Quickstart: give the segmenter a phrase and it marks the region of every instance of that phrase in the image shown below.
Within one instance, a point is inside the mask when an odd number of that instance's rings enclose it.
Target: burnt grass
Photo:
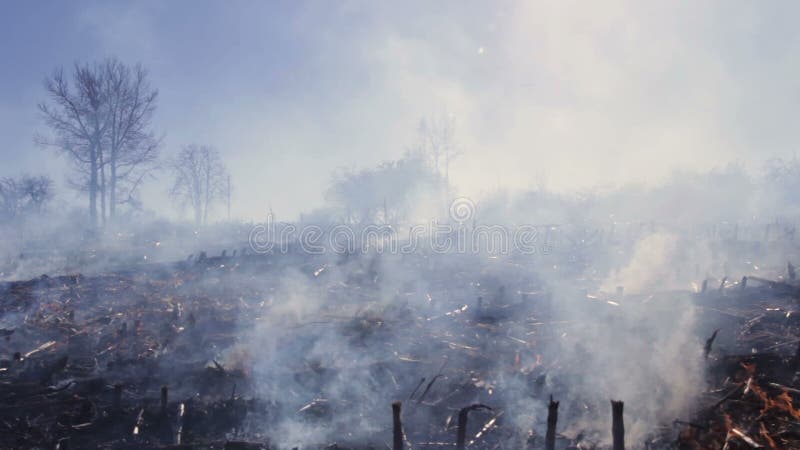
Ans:
[[[0,448],[276,448],[281,436],[270,435],[270,424],[288,415],[308,424],[323,423],[353,405],[335,404],[324,398],[267,398],[260,389],[247,353],[226,363],[222,356],[239,346],[275,298],[271,283],[290,266],[313,283],[326,283],[325,261],[301,255],[251,256],[201,258],[173,264],[154,264],[96,275],[45,276],[0,284],[0,343]],[[544,406],[549,396],[570,388],[543,384],[555,356],[543,347],[560,332],[550,313],[550,295],[542,281],[519,270],[501,281],[465,264],[436,265],[427,258],[413,257],[403,263],[425,273],[432,298],[446,314],[427,315],[410,307],[403,295],[424,295],[412,285],[395,287],[397,301],[378,309],[362,308],[326,317],[355,349],[391,346],[394,339],[406,339],[419,354],[399,355],[364,368],[380,389],[403,402],[406,447],[449,448],[455,445],[458,411],[476,403],[495,407],[471,412],[467,432],[469,448],[544,448],[545,423],[539,418],[521,435],[491,392],[488,368],[500,364]],[[642,443],[630,443],[630,448],[800,448],[800,379],[800,316],[797,312],[798,287],[791,281],[761,280],[693,294],[692,302],[703,318],[698,334],[707,339],[707,386],[690,417],[677,417]],[[338,301],[367,305],[382,281],[379,257],[360,256],[334,264],[349,264],[348,278],[332,288],[328,313],[338,312]],[[385,412],[385,427],[368,440],[343,428],[340,436],[317,444],[316,448],[387,448],[392,442],[391,404],[375,406]],[[285,368],[310,393],[339,369],[318,360],[305,360],[301,366]],[[602,440],[588,433],[572,433],[562,416],[555,448],[605,448]],[[422,321],[453,321],[453,334],[430,336]],[[523,339],[509,339],[506,330],[510,326],[533,331]],[[435,360],[417,356],[424,354],[445,355]],[[453,285],[465,287],[452,293]]]

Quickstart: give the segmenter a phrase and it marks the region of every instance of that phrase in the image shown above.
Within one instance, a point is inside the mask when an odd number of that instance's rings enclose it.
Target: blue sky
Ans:
[[[453,165],[452,177],[460,192],[473,198],[502,187],[513,189],[534,186],[542,176],[553,189],[567,190],[630,181],[653,183],[675,169],[704,169],[736,160],[754,166],[768,157],[793,155],[797,147],[797,108],[800,97],[800,32],[793,22],[800,8],[795,2],[643,2],[622,0],[602,2],[357,2],[176,1],[108,2],[7,1],[0,3],[0,53],[6,63],[0,73],[0,175],[48,172],[62,185],[66,178],[64,161],[33,145],[33,135],[42,129],[34,107],[43,96],[42,79],[57,66],[112,56],[146,65],[161,96],[155,129],[165,134],[163,153],[166,157],[188,143],[212,144],[223,154],[235,182],[234,216],[260,219],[269,205],[286,218],[321,204],[331,170],[341,167],[364,167],[399,156],[412,141],[420,117],[446,113],[456,116],[458,139],[465,155]],[[143,190],[144,205],[168,215],[171,208],[165,194],[169,176],[165,172]]]

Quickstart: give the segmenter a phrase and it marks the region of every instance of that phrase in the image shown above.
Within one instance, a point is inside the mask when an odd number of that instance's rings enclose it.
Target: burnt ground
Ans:
[[[388,392],[390,397],[403,402],[404,442],[410,448],[449,448],[455,446],[458,411],[476,403],[490,406],[470,412],[466,433],[469,448],[544,448],[546,401],[552,395],[565,398],[569,386],[548,381],[548,374],[558,372],[559,359],[546,346],[561,333],[564,324],[551,314],[551,296],[540,281],[519,271],[501,282],[487,276],[477,282],[468,268],[439,267],[422,257],[406,264],[427,268],[426,293],[411,285],[396,286],[391,307],[341,309],[339,304],[368,304],[380,284],[379,260],[367,258],[354,262],[346,280],[325,279],[330,264],[310,257],[284,256],[211,257],[199,261],[149,266],[99,275],[46,276],[0,285],[3,344],[0,363],[0,448],[275,448],[282,438],[271,424],[287,416],[311,426],[334,422],[340,433],[314,445],[318,448],[391,448],[392,419],[389,399],[375,399],[374,411],[385,411],[385,425],[365,439],[350,417],[336,421],[343,412],[371,399],[355,392],[348,401],[312,395],[323,379],[344,370],[335,360],[298,356],[299,365],[279,368],[306,391],[274,397],[259,388],[257,356],[237,350],[276,301],[271,281],[283,276],[283,268],[290,265],[314,283],[331,283],[323,321],[358,349],[388,348],[387,357],[359,369],[371,374],[365,392]],[[796,300],[800,291],[791,281],[752,279],[746,285],[711,280],[703,293],[691,294],[691,302],[703,318],[699,334],[708,339],[706,365],[707,382],[691,413],[653,430],[644,442],[629,443],[630,448],[731,449],[755,448],[800,449],[800,389],[800,317]],[[522,434],[498,398],[503,394],[493,380],[498,367],[545,409]],[[599,436],[564,423],[580,419],[573,414],[558,423],[555,448],[604,448],[609,444]],[[403,296],[422,296],[437,304],[436,312],[414,310]],[[447,322],[446,332],[432,333],[428,323]],[[447,292],[454,285],[465,285],[463,292]],[[586,407],[604,412],[609,405]],[[394,341],[407,342],[400,351]],[[686,349],[689,355],[704,349]]]

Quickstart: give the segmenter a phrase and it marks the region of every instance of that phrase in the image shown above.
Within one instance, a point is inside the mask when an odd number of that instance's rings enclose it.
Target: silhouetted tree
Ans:
[[[43,119],[52,132],[53,139],[39,138],[41,143],[52,145],[70,156],[70,161],[83,179],[79,184],[85,188],[89,197],[89,213],[92,225],[97,225],[97,205],[101,159],[100,157],[102,141],[108,126],[107,103],[102,86],[102,68],[98,65],[81,65],[75,64],[71,83],[65,75],[63,69],[57,69],[52,76],[45,81],[45,89],[49,98],[49,102],[41,102],[38,106]]]
[[[187,145],[180,152],[169,164],[175,178],[170,194],[172,198],[183,206],[190,206],[193,211],[194,219],[196,226],[207,224],[209,211],[213,203],[224,198],[227,191],[227,173],[218,152],[210,146],[198,145]]]
[[[418,129],[418,140],[416,146],[416,150],[427,157],[430,161],[433,168],[436,172],[442,174],[445,183],[449,183],[449,172],[450,164],[461,155],[461,150],[457,144],[455,137],[455,117],[451,115],[441,115],[428,118],[423,118],[420,122]]]
[[[99,63],[75,65],[70,80],[60,68],[44,82],[49,100],[39,103],[39,110],[52,136],[36,138],[40,143],[55,147],[67,155],[77,174],[71,181],[72,186],[88,193],[90,219],[95,226],[98,222],[98,199],[100,208],[99,215],[104,224],[107,217],[115,217],[117,204],[130,203],[143,179],[151,173],[158,155],[159,141],[150,129],[158,94],[149,84],[147,72],[141,65],[129,66],[112,57]]]
[[[17,178],[0,178],[0,217],[8,220],[16,218],[23,214],[30,213],[41,213],[53,196],[53,182],[49,177],[43,176],[26,176],[28,175]]]
[[[385,162],[372,169],[352,170],[345,170],[335,173],[326,194],[327,198],[337,204],[345,211],[346,222],[366,223],[380,219],[385,223],[405,218],[418,195],[427,194],[435,190],[441,184],[442,178],[418,155],[410,154],[399,160]]]
[[[446,210],[449,208],[450,192],[449,172],[451,163],[461,155],[461,150],[456,141],[455,135],[456,125],[454,116],[450,114],[443,114],[421,119],[417,132],[417,141],[411,149],[411,152],[419,155],[427,160],[435,173],[440,175],[439,195],[442,209]]]
[[[153,115],[157,105],[158,91],[150,86],[147,71],[139,64],[130,67],[113,58],[103,62],[103,72],[104,89],[108,103],[109,124],[103,146],[107,153],[107,161],[109,172],[108,197],[110,219],[115,217],[117,204],[134,202],[133,196],[143,179],[151,173],[158,155],[159,141],[150,128]]]

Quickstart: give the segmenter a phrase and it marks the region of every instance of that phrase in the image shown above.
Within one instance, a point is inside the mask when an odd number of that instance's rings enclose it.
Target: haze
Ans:
[[[675,169],[705,171],[737,160],[754,172],[770,157],[791,157],[796,149],[795,107],[800,86],[800,33],[793,22],[799,6],[792,2],[602,2],[404,2],[402,6],[370,2],[80,2],[6,2],[0,15],[0,50],[6,62],[0,76],[1,176],[43,172],[54,178],[60,201],[83,205],[83,198],[66,192],[65,160],[35,144],[32,136],[45,130],[35,106],[46,97],[41,83],[55,68],[114,56],[129,64],[139,62],[150,71],[151,82],[161,95],[152,128],[164,137],[161,155],[172,156],[188,143],[210,144],[221,153],[233,180],[232,216],[245,219],[261,220],[270,206],[280,218],[291,219],[323,203],[332,170],[343,167],[365,168],[400,156],[413,143],[420,118],[452,114],[456,124],[456,139],[463,154],[450,168],[452,182],[461,194],[476,199],[502,188],[530,188],[543,180],[551,190],[569,191],[634,182],[658,183]],[[143,207],[165,217],[177,216],[166,194],[170,175],[162,173],[142,187]]]

